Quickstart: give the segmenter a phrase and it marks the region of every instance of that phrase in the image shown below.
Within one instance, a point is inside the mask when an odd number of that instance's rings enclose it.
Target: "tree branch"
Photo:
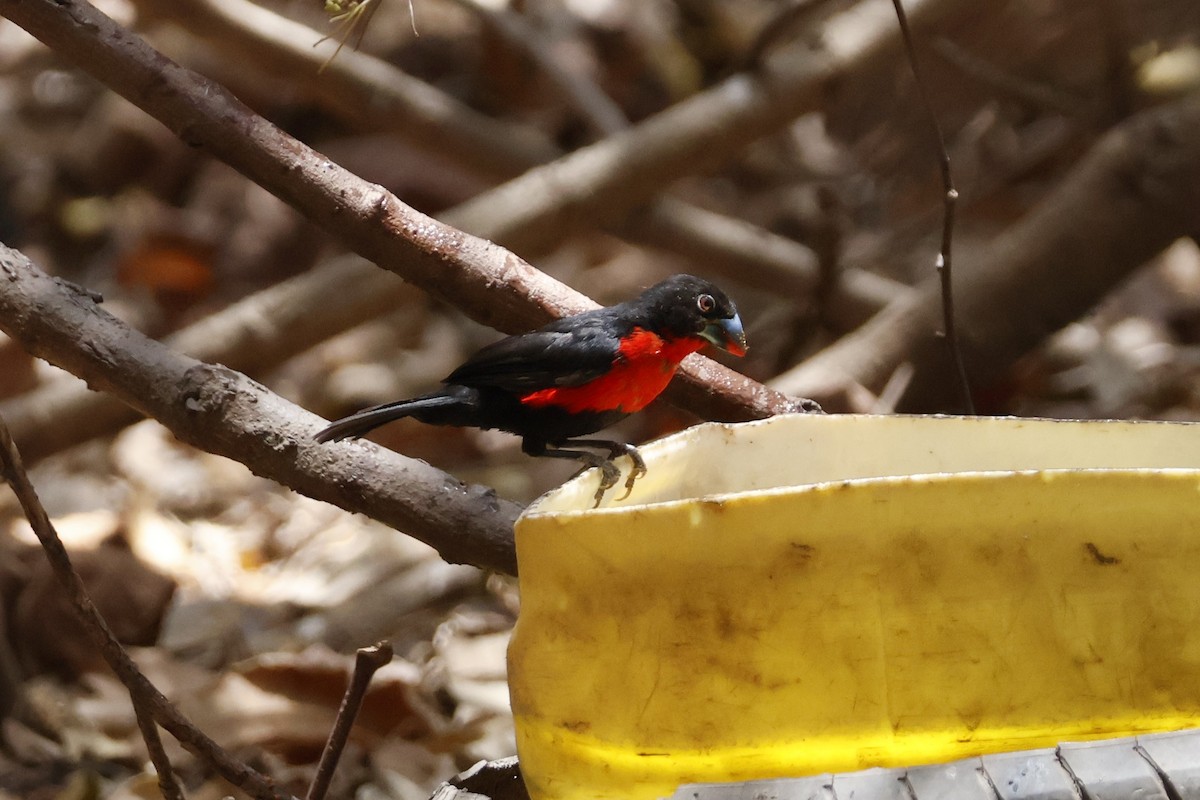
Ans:
[[[951,356],[961,391],[965,414],[974,415],[975,409],[970,383],[958,336],[954,299],[952,248],[954,225],[959,194],[953,183],[951,161],[942,128],[929,96],[902,0],[893,0],[905,50],[917,86],[919,98],[927,116],[937,153],[944,194],[943,206],[944,210],[941,246],[936,263],[936,270],[939,275],[944,337]]]
[[[219,363],[251,375],[264,371],[355,325],[403,305],[417,291],[410,285],[354,255],[345,255],[251,295],[165,338],[164,345],[204,362]],[[133,409],[109,395],[88,390],[86,385],[66,380],[56,381],[0,404],[0,410],[16,432],[26,461],[32,463],[90,439],[113,434],[143,418]]]
[[[20,253],[0,244],[0,328],[37,355],[83,378],[94,388],[110,393],[144,414],[160,421],[185,443],[240,461],[255,472],[317,499],[369,515],[435,547],[445,560],[516,574],[511,527],[521,507],[496,497],[490,489],[464,484],[426,464],[368,444],[319,445],[311,439],[323,421],[229,368],[197,361],[139,334],[97,306],[87,294],[42,272]]]
[[[319,761],[315,776],[304,800],[325,800],[336,767],[339,762],[372,677],[377,671],[391,662],[394,652],[391,643],[385,640],[371,646],[358,649],[352,674],[327,742]]]
[[[184,800],[182,791],[175,777],[173,768],[164,748],[153,714],[139,702],[133,701],[136,721],[148,750],[151,761],[155,768],[159,790],[164,800]]]

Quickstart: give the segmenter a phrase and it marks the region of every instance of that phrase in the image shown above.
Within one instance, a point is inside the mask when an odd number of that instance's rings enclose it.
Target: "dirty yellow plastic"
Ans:
[[[534,800],[641,800],[669,796],[681,782],[728,781],[941,762],[975,754],[1200,725],[1200,428],[1180,423],[1065,422],[986,418],[794,416],[735,426],[705,425],[641,448],[650,470],[628,499],[590,508],[597,477],[587,473],[534,504],[516,526],[522,608],[509,652],[509,676],[522,770]]]

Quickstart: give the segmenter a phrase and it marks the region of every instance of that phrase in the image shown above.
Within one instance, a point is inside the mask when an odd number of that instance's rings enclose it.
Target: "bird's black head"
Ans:
[[[630,303],[643,312],[650,328],[661,335],[671,338],[688,337],[700,337],[739,357],[745,353],[747,345],[741,321],[734,304],[723,291],[710,282],[690,275],[678,274],[652,286]]]

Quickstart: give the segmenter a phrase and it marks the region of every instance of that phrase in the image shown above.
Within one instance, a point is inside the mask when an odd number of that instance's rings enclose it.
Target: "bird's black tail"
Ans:
[[[335,421],[314,436],[317,442],[339,441],[360,436],[386,423],[409,416],[421,417],[427,411],[462,404],[462,399],[441,393],[413,399],[387,403],[362,410],[350,416]]]

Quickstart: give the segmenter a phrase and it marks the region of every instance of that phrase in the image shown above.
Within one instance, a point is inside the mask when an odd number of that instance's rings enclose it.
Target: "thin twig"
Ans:
[[[353,673],[317,768],[315,777],[306,796],[306,800],[324,800],[334,773],[348,739],[349,734],[362,702],[371,679],[375,672],[390,662],[393,656],[393,646],[386,640],[372,646],[358,649]]]
[[[139,715],[146,714],[169,731],[187,749],[210,764],[224,778],[259,800],[293,800],[274,787],[270,779],[234,758],[197,728],[144,676],[126,652],[94,605],[71,561],[28,476],[5,421],[0,417],[0,466],[43,548],[53,572],[64,588],[85,629],[111,668],[130,693],[131,701]]]
[[[893,0],[905,48],[917,86],[919,95],[926,112],[938,150],[940,167],[944,190],[944,221],[941,248],[936,263],[941,282],[941,295],[945,338],[954,362],[967,415],[975,413],[970,384],[956,331],[952,283],[952,270],[951,251],[955,216],[958,193],[953,184],[950,158],[942,131],[933,108],[919,64],[907,19],[901,0]]]
[[[158,785],[164,800],[184,800],[182,791],[174,776],[173,768],[163,746],[156,723],[146,709],[134,701],[135,717],[158,777]]]

